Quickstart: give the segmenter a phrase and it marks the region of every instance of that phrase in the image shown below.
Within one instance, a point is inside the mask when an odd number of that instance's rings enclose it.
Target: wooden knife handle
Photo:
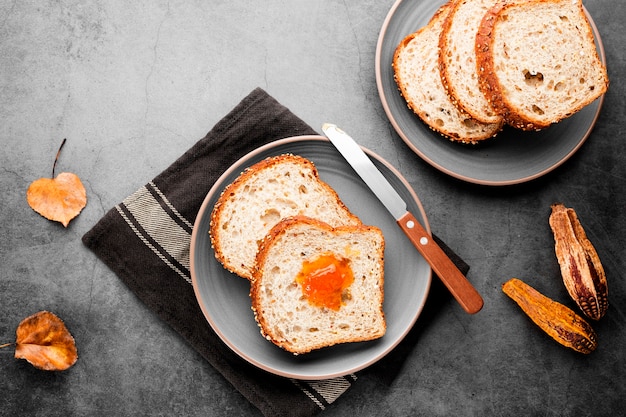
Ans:
[[[483,299],[477,291],[452,261],[438,245],[414,216],[409,211],[397,221],[397,222],[413,244],[431,266],[433,270],[465,311],[470,314],[474,314],[481,310],[483,306]]]

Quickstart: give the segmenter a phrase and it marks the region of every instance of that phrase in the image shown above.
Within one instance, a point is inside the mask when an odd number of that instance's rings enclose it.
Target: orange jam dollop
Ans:
[[[302,268],[296,278],[296,282],[301,285],[303,295],[312,306],[323,307],[338,311],[343,303],[344,298],[350,285],[354,282],[354,276],[348,259],[336,256],[331,253],[325,253],[312,260],[308,260],[303,262]]]

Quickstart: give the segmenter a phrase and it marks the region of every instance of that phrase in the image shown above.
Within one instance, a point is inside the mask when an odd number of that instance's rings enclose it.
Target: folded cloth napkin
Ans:
[[[357,379],[357,374],[320,381],[298,381],[270,374],[251,365],[230,350],[213,331],[203,315],[194,294],[189,269],[189,245],[194,222],[199,209],[211,186],[228,167],[250,151],[269,142],[286,137],[317,134],[314,130],[261,89],[257,88],[246,97],[203,138],[164,171],[113,208],[89,231],[83,237],[83,242],[152,310],[173,328],[186,340],[246,398],[266,416],[311,416],[326,408],[347,390]],[[414,342],[409,338],[372,370],[370,374],[392,380]],[[466,273],[468,266],[459,258],[449,252],[459,267]]]

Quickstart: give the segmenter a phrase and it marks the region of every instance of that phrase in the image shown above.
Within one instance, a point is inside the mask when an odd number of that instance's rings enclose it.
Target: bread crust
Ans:
[[[497,113],[501,115],[506,122],[510,122],[510,112],[504,101],[495,73],[493,57],[491,54],[493,40],[492,35],[493,27],[498,15],[506,3],[498,2],[485,13],[478,29],[475,42],[476,46],[477,67],[479,74],[479,86],[481,91],[488,99],[492,107]]]
[[[253,264],[258,242],[273,225],[280,220],[279,216],[262,229],[256,230],[257,234],[251,233],[251,225],[239,225],[250,248],[245,248],[251,255],[246,262],[235,262],[231,253],[243,250],[242,248],[231,248],[224,242],[226,232],[224,230],[226,219],[232,210],[236,200],[244,191],[245,187],[251,184],[260,173],[284,164],[292,164],[302,172],[310,172],[311,177],[309,182],[320,188],[326,200],[331,200],[334,211],[340,215],[346,224],[361,224],[360,219],[349,210],[341,200],[335,190],[319,178],[319,173],[313,162],[301,156],[292,154],[284,154],[266,158],[247,168],[231,183],[223,190],[214,207],[210,219],[209,232],[216,259],[229,271],[247,279],[251,278]],[[258,221],[258,218],[263,216],[265,211],[273,209],[272,202],[258,201],[245,209],[249,211],[249,218],[247,219],[250,223]],[[306,209],[302,203],[294,198],[290,202],[295,205],[292,210],[285,209],[286,212],[306,212]]]
[[[541,130],[579,111],[606,92],[609,83],[606,70],[597,53],[591,27],[586,17],[582,3],[578,0],[530,0],[522,3],[514,3],[500,2],[493,6],[483,17],[476,38],[476,52],[479,72],[480,88],[484,95],[489,97],[493,107],[505,120],[507,124],[522,130]],[[513,86],[504,81],[500,76],[501,72],[496,63],[495,54],[505,53],[495,46],[497,36],[508,36],[499,32],[499,26],[507,20],[507,14],[519,10],[531,10],[530,15],[534,14],[540,16],[546,14],[531,8],[553,5],[560,15],[562,21],[576,20],[581,23],[576,26],[582,47],[578,59],[562,64],[566,66],[575,63],[579,68],[588,69],[592,72],[587,78],[594,78],[594,83],[589,88],[588,94],[581,93],[574,100],[564,94],[569,88],[564,86],[562,95],[555,86],[550,96],[542,100],[537,100],[536,111],[529,110],[512,99]],[[521,64],[530,69],[544,64],[538,58],[544,52],[538,49],[524,52],[530,58]],[[544,80],[543,68],[538,71],[530,71],[529,80],[539,72],[541,76],[540,82],[559,84],[559,80]],[[543,110],[557,108],[561,103],[572,101],[569,105],[554,113]],[[563,78],[563,84],[569,82],[573,84],[579,82],[575,75]],[[533,103],[535,91],[540,91],[529,87],[529,106]],[[539,45],[543,50],[546,46],[556,48],[557,42],[548,42],[549,45]],[[529,27],[532,27],[534,19],[529,19]],[[562,35],[574,39],[573,34]],[[564,56],[568,51],[560,51]]]
[[[437,10],[428,23],[417,31],[408,35],[400,42],[395,51],[392,64],[395,80],[401,94],[407,103],[408,107],[432,130],[453,141],[469,144],[473,144],[494,137],[501,129],[504,123],[483,123],[477,120],[457,106],[448,94],[443,84],[439,71],[439,48],[438,43],[442,25],[450,10],[451,3],[446,3]],[[421,68],[405,68],[405,66],[417,65]],[[415,56],[409,55],[414,52]]]
[[[476,37],[480,21],[485,11],[501,0],[452,0],[450,4],[450,10],[443,23],[438,43],[439,49],[439,59],[438,64],[442,82],[452,102],[463,111],[478,121],[484,123],[490,123],[503,124],[503,117],[493,109],[489,100],[482,92],[479,87],[478,66],[475,50],[475,43],[470,40]],[[471,21],[467,22],[468,14]],[[460,39],[460,37],[469,39]]]
[[[380,229],[374,226],[362,225],[332,227],[326,223],[306,216],[295,216],[282,220],[273,227],[260,244],[251,281],[250,297],[255,319],[259,326],[262,336],[284,350],[296,354],[301,354],[342,343],[360,342],[372,340],[382,337],[387,329],[383,310],[384,292],[384,238]],[[330,239],[335,238],[340,239],[343,234],[362,235],[366,237],[377,236],[379,240],[375,253],[367,254],[372,257],[378,268],[369,279],[376,279],[377,292],[368,294],[369,311],[364,314],[370,320],[374,314],[378,320],[376,326],[361,332],[356,331],[334,332],[338,329],[325,328],[322,323],[315,323],[320,326],[319,331],[325,337],[315,342],[297,342],[293,341],[282,333],[283,329],[269,318],[266,310],[272,307],[278,308],[277,303],[265,306],[262,295],[264,288],[265,280],[270,279],[272,272],[265,269],[268,260],[272,259],[272,252],[275,245],[280,245],[293,238],[289,234],[296,228],[303,229],[303,234],[308,230],[314,230],[326,235]],[[324,311],[323,315],[334,315],[338,320],[346,314],[354,312],[349,307],[343,306],[336,312],[329,310]],[[301,297],[296,301],[313,316],[319,307],[309,306],[307,300]],[[302,259],[296,259],[296,263],[300,264],[305,260],[325,251],[325,247],[321,247],[319,252],[304,254],[308,249],[302,248]],[[355,281],[352,285],[360,285],[355,276]],[[360,323],[366,326],[375,324],[367,323]],[[295,274],[291,279],[295,282]],[[285,310],[284,315],[290,314]]]

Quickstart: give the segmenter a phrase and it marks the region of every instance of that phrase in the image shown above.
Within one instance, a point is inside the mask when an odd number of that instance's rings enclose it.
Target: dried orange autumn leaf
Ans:
[[[68,369],[77,361],[78,357],[74,339],[61,319],[49,311],[41,311],[21,321],[16,331],[15,358],[26,360],[38,369],[50,371],[60,371]]]
[[[86,191],[79,177],[72,173],[64,172],[55,177],[54,173],[59,154],[65,142],[65,138],[60,146],[55,159],[52,172],[52,178],[41,178],[32,182],[27,191],[27,201],[30,207],[38,213],[47,219],[60,222],[67,228],[70,221],[77,216],[86,205],[87,201],[86,195]]]
[[[60,222],[66,227],[73,218],[75,218],[86,205],[86,192],[84,187],[78,176],[72,173],[63,172],[53,179],[47,178],[41,178],[31,183],[27,191],[27,201],[31,208],[47,219]]]

